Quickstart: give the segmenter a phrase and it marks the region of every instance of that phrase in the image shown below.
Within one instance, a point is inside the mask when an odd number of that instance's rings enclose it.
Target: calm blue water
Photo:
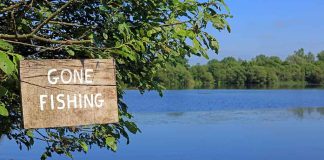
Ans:
[[[88,154],[74,153],[75,159],[105,159],[118,160],[122,159],[159,160],[194,160],[198,159],[209,160],[219,159],[224,160],[248,159],[253,160],[270,160],[274,159],[285,160],[323,159],[324,155],[324,107],[324,90],[183,90],[179,91],[166,91],[163,98],[160,98],[156,92],[151,92],[141,95],[136,91],[126,91],[125,100],[129,105],[129,110],[135,114],[135,120],[141,129],[143,133],[131,136],[131,142],[128,146],[123,141],[119,146],[118,152],[114,153],[93,147]],[[40,143],[30,151],[19,151],[15,143],[4,138],[0,142],[0,160],[19,159],[38,159],[45,145]],[[52,159],[67,159],[64,157],[56,156]]]

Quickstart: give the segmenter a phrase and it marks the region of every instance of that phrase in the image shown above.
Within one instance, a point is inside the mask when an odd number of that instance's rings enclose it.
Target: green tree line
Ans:
[[[169,89],[207,88],[236,87],[270,87],[279,86],[283,87],[300,86],[312,85],[313,86],[319,86],[324,85],[324,51],[322,51],[316,55],[310,52],[305,54],[305,50],[302,48],[290,55],[284,60],[283,60],[276,56],[268,56],[261,54],[250,60],[243,60],[232,57],[227,57],[221,60],[214,59],[203,65],[198,64],[191,66],[189,65],[187,60],[183,59],[176,62],[178,63],[168,64],[165,69],[160,71],[159,75],[156,78],[161,81],[164,86]]]

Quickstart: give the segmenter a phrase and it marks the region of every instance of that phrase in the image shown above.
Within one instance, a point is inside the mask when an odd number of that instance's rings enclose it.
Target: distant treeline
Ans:
[[[168,89],[208,88],[237,87],[247,87],[251,86],[268,87],[282,85],[290,86],[291,85],[315,85],[317,86],[324,85],[324,50],[316,55],[312,53],[305,53],[304,49],[299,49],[285,59],[283,60],[275,56],[271,56],[259,55],[249,61],[245,60],[236,59],[232,57],[227,57],[219,61],[215,59],[209,61],[207,64],[203,65],[198,64],[190,67],[187,60],[181,60],[175,65],[168,64],[165,70],[159,72],[158,78],[163,85]]]

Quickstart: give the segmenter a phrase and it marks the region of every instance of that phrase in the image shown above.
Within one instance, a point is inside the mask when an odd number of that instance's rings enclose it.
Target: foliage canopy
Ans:
[[[165,67],[167,62],[175,62],[177,58],[194,55],[207,57],[207,50],[209,49],[217,53],[219,48],[217,40],[205,30],[208,25],[217,30],[230,30],[226,20],[230,16],[228,9],[223,0],[211,0],[206,2],[190,0],[145,0],[141,1],[135,0],[112,0],[108,1],[98,0],[7,0],[1,0],[0,5],[0,118],[0,134],[16,141],[20,148],[25,145],[28,149],[33,145],[35,140],[43,141],[47,143],[42,159],[50,158],[52,153],[63,154],[72,157],[71,152],[78,151],[87,152],[89,146],[95,145],[116,151],[118,141],[123,137],[129,142],[128,132],[135,133],[140,132],[135,123],[130,120],[132,116],[127,110],[127,106],[122,99],[123,92],[121,84],[127,84],[135,87],[143,93],[146,90],[159,90],[164,89],[155,78],[157,71]],[[18,72],[17,67],[20,59],[71,58],[107,58],[114,57],[117,63],[118,99],[120,119],[120,124],[99,125],[67,128],[54,128],[42,130],[25,130],[21,128],[22,115],[20,102]]]

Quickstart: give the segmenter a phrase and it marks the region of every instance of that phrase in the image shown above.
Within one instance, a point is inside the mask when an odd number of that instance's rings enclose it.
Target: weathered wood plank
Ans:
[[[107,60],[39,60],[27,60],[21,61],[20,66],[21,92],[23,111],[24,128],[45,128],[54,127],[73,126],[97,124],[116,123],[118,122],[118,114],[117,97],[114,62],[111,58]],[[80,81],[83,78],[78,78],[79,81],[71,81],[68,83],[64,83],[58,80],[57,83],[52,84],[49,79],[59,77],[60,75],[56,73],[48,77],[49,70],[54,68],[59,72],[65,69],[74,70],[89,69],[93,70],[92,74],[88,74],[89,77],[85,78],[86,75],[83,75],[84,80]],[[68,74],[63,74],[61,78],[70,79]],[[91,80],[91,83],[86,83],[85,79]]]

